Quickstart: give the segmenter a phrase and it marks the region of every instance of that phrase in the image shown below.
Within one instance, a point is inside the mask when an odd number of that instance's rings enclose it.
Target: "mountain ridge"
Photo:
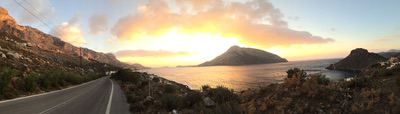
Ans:
[[[345,58],[336,63],[333,64],[327,67],[327,69],[331,70],[335,70],[354,71],[360,71],[369,66],[376,63],[385,61],[388,59],[378,54],[374,53],[362,48],[357,48],[353,50],[352,50],[350,54]]]
[[[74,62],[83,60],[77,60],[81,57],[86,61],[95,61],[123,68],[131,68],[140,69],[133,65],[128,64],[121,62],[111,53],[107,53],[97,52],[87,48],[77,47],[67,42],[62,41],[60,38],[44,33],[37,29],[28,26],[24,26],[17,24],[14,18],[9,15],[7,10],[1,7],[0,8],[0,37],[3,42],[2,47],[0,51],[0,55],[4,58],[9,58],[13,55],[17,54],[26,57],[31,56],[38,60],[43,58],[42,62],[46,63],[50,61],[59,62],[61,65],[64,62],[77,64],[81,63],[74,63]],[[25,67],[30,64],[25,63]],[[47,58],[49,60],[43,60]],[[32,57],[28,59],[33,59]],[[70,58],[72,60],[67,60]],[[18,64],[14,63],[12,64]],[[15,62],[19,61],[14,61]]]
[[[261,64],[272,63],[287,62],[287,60],[278,56],[278,55],[258,49],[251,48],[247,48],[236,46],[231,46],[227,51],[210,61],[208,61],[198,65],[199,66],[219,66],[224,65],[231,66],[246,65]]]

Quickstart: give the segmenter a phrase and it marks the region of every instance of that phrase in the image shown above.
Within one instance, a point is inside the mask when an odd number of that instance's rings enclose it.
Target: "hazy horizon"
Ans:
[[[129,63],[138,63],[145,66],[154,67],[196,65],[214,58],[225,51],[233,45],[261,49],[278,55],[291,61],[342,58],[348,55],[351,50],[357,48],[365,48],[372,52],[381,52],[399,48],[400,38],[400,24],[396,21],[400,20],[400,7],[396,6],[400,2],[394,0],[380,1],[336,1],[332,0],[324,1],[317,0],[301,1],[277,0],[206,0],[202,1],[188,0],[106,0],[96,1],[92,0],[84,1],[75,0],[63,1],[54,1],[46,0],[36,1],[32,0],[20,1],[22,5],[37,15],[50,26],[46,26],[11,0],[5,0],[0,5],[9,10],[10,15],[14,17],[20,24],[37,28],[42,31],[59,37],[64,41],[98,51],[108,53],[114,53],[119,60]]]

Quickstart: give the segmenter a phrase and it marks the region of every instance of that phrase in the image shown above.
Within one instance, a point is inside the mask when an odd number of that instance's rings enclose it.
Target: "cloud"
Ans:
[[[72,17],[68,22],[65,22],[60,25],[54,27],[50,32],[50,34],[51,34],[58,37],[62,40],[66,42],[70,43],[76,46],[81,46],[85,44],[86,42],[84,38],[83,34],[79,26],[79,16],[75,15],[77,16]]]
[[[90,16],[88,20],[89,28],[89,32],[92,34],[96,34],[106,31],[108,27],[107,26],[108,20],[107,15],[101,14],[95,14],[91,16]]]
[[[181,28],[185,32],[211,32],[219,34],[233,34],[240,36],[240,40],[249,44],[265,47],[282,46],[297,44],[310,44],[325,43],[335,41],[332,39],[313,35],[305,31],[299,31],[288,28],[287,22],[282,19],[284,17],[282,13],[269,2],[265,0],[251,0],[244,2],[236,2],[221,0],[171,0],[174,2],[167,2],[167,0],[148,0],[150,1],[146,4],[139,6],[136,13],[120,18],[118,22],[111,29],[112,34],[116,36],[122,41],[140,39],[137,37],[133,37],[132,33],[149,34],[161,34],[165,29],[177,27]]]
[[[55,15],[55,9],[52,5],[50,1],[51,0],[16,0],[18,1],[10,0],[5,0],[9,5],[9,9],[12,10],[16,11],[18,13],[17,17],[18,15],[17,19],[23,23],[33,23],[38,22],[40,21],[29,13],[30,12],[32,13],[42,20],[45,21],[51,18]],[[29,10],[29,12],[17,4],[17,2],[28,10]]]
[[[146,50],[123,50],[115,53],[116,56],[119,57],[169,57],[180,56],[191,55],[191,53],[187,52],[173,52],[161,50],[156,51]]]

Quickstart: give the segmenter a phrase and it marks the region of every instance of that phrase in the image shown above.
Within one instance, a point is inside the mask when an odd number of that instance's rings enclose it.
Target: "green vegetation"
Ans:
[[[142,80],[140,77],[141,74],[138,72],[133,72],[132,70],[128,69],[123,69],[118,71],[114,74],[113,74],[111,78],[118,80],[122,80],[133,83],[137,83]]]
[[[205,92],[207,96],[211,97],[211,99],[213,99],[218,103],[223,103],[231,101],[239,101],[238,95],[234,94],[233,90],[231,90],[225,87],[221,86],[217,86],[216,88],[211,88],[205,91],[203,92]]]
[[[396,113],[393,111],[398,110],[397,98],[399,97],[399,87],[395,87],[399,81],[399,74],[391,77],[387,80],[380,79],[369,75],[361,75],[354,77],[348,81],[341,81],[333,82],[319,74],[314,74],[308,75],[302,70],[294,68],[288,71],[288,77],[280,84],[273,84],[262,88],[258,90],[250,90],[242,92],[240,96],[242,104],[242,108],[245,113]]]
[[[150,74],[131,71],[132,70],[123,69],[112,75],[112,78],[116,80],[120,83],[122,89],[125,93],[130,104],[131,111],[134,113],[167,113],[175,110],[181,113],[187,114],[198,113],[224,113],[235,114],[240,113],[240,103],[239,96],[229,89],[225,87],[221,86],[214,88],[206,85],[202,87],[202,91],[190,90],[187,86],[170,81],[164,79],[160,77],[151,77]],[[214,104],[207,104],[202,100],[206,98],[211,99]],[[151,89],[149,93],[149,88]],[[148,94],[151,93],[151,96]]]
[[[300,68],[292,68],[294,69],[289,69],[287,72],[287,78],[297,78],[304,79],[307,75],[307,73],[303,70],[298,69]]]
[[[176,86],[168,84],[164,86],[164,92],[167,93],[175,93],[177,91]]]
[[[91,73],[87,73],[84,75],[75,72],[59,70],[51,70],[43,72],[38,73],[34,72],[27,74],[11,68],[5,67],[0,69],[0,99],[8,99],[17,97],[18,95],[27,94],[32,94],[37,93],[43,91],[49,91],[57,89],[60,89],[65,87],[82,83],[99,78],[98,74]]]
[[[135,72],[127,70],[123,70],[116,73],[113,78],[117,80],[126,94],[133,113],[169,113],[172,111],[178,111],[178,113],[189,114],[195,113],[208,114],[214,114],[227,113],[231,114],[252,113],[331,113],[396,113],[400,108],[400,104],[398,104],[398,99],[400,95],[400,70],[397,66],[390,69],[382,69],[365,71],[354,77],[348,80],[332,81],[320,74],[308,74],[303,70],[296,68],[287,70],[287,76],[282,83],[265,86],[258,89],[251,89],[235,93],[234,91],[222,86],[212,87],[205,85],[201,86],[201,91],[191,90],[186,86],[158,77],[153,77],[145,73]],[[376,71],[385,73],[372,73]]]
[[[13,91],[11,86],[12,78],[17,76],[21,73],[16,70],[8,68],[1,68],[0,75],[0,99],[8,98],[12,98],[14,96],[12,91]]]

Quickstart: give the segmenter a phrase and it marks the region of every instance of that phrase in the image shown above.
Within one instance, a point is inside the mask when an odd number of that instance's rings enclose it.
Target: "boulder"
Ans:
[[[207,97],[206,96],[203,100],[203,101],[207,107],[211,107],[216,105],[216,104],[211,98]]]

